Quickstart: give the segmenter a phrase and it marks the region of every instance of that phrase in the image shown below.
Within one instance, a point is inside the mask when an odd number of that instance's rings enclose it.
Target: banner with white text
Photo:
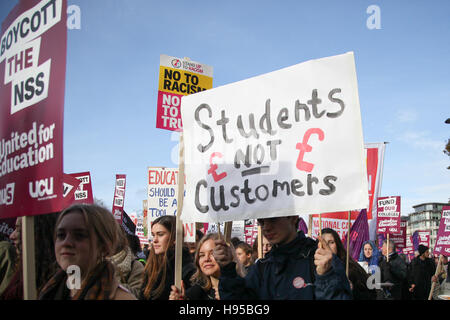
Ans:
[[[124,174],[116,174],[115,187],[114,195],[113,200],[112,212],[114,217],[119,224],[121,224],[123,219],[124,203],[125,199],[126,179],[126,175]]]
[[[61,211],[64,205],[63,192],[63,121],[67,39],[66,14],[67,0],[54,0],[30,1],[20,0],[2,23],[2,30],[0,38],[0,218],[23,216],[31,216]]]

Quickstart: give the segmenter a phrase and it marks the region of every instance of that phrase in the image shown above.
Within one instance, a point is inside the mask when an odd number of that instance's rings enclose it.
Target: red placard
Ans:
[[[122,218],[124,206],[125,193],[126,183],[126,175],[122,174],[117,174],[116,177],[115,190],[114,194],[112,212],[114,216],[115,219],[120,223],[122,223]]]
[[[63,196],[65,200],[64,208],[69,206],[74,202],[75,198],[75,193],[81,183],[81,181],[80,180],[75,178],[68,174],[64,174],[63,189]]]
[[[400,224],[400,231],[401,232],[392,234],[390,238],[395,244],[396,248],[403,250],[406,246],[406,238],[407,222],[402,220]]]
[[[67,0],[55,0],[29,1],[21,0],[14,8],[3,22],[0,43],[0,217],[31,216],[61,211],[64,205],[63,192],[63,122],[67,35]]]
[[[74,198],[72,203],[82,204],[80,203],[89,204],[93,204],[94,202],[90,172],[83,172],[79,173],[73,173],[69,175],[81,181],[74,193]]]
[[[372,212],[376,199],[375,195],[376,193],[376,185],[378,166],[378,148],[373,148],[365,147],[367,154],[367,170],[368,180],[369,192],[368,190],[369,198],[369,207],[367,212],[368,220],[372,219]]]

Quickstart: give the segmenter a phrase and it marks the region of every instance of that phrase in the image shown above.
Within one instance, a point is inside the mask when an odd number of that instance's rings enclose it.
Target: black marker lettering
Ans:
[[[208,144],[204,146],[200,144],[197,147],[199,151],[203,153],[209,149],[212,145],[214,141],[214,135],[213,131],[209,126],[205,124],[200,121],[199,114],[200,110],[204,109],[204,108],[208,110],[209,118],[213,117],[212,116],[212,112],[210,106],[207,104],[200,104],[195,111],[195,119],[197,123],[201,128],[205,129],[209,132],[210,136],[210,140]]]

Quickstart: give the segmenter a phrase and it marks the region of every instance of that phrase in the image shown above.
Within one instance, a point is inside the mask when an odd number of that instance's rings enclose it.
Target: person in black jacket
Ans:
[[[273,247],[264,258],[259,260],[249,268],[248,273],[243,279],[236,272],[235,264],[232,260],[232,254],[231,250],[224,241],[216,241],[216,247],[214,255],[221,268],[221,276],[219,280],[219,292],[222,300],[260,299],[265,300],[308,300],[351,299],[352,295],[348,279],[345,274],[345,267],[340,259],[333,253],[326,243],[319,236],[319,242],[305,236],[302,231],[297,233],[299,216],[289,216],[272,218],[258,219],[263,235],[272,243]]]
[[[379,260],[379,265],[381,276],[382,290],[380,290],[377,299],[382,300],[402,300],[406,297],[403,296],[404,288],[407,278],[407,266],[403,259],[399,256],[395,250],[395,243],[390,239],[388,244],[387,240],[383,240],[382,255]]]
[[[436,271],[436,267],[434,262],[429,256],[429,248],[423,245],[419,245],[418,249],[419,253],[417,257],[413,259],[410,266],[409,291],[412,292],[412,298],[415,300],[427,300],[431,289],[431,280]]]
[[[175,216],[161,216],[152,222],[151,232],[153,237],[153,241],[148,259],[144,271],[144,280],[140,291],[139,300],[168,300],[170,295],[171,287],[175,281],[175,242],[176,220]],[[191,254],[185,245],[182,251],[182,279],[188,288],[191,286],[189,280],[195,272],[195,265],[193,264]]]

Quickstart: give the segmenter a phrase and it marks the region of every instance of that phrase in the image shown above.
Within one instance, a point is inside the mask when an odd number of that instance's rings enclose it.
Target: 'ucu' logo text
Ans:
[[[29,193],[32,198],[41,198],[41,197],[53,195],[53,177],[49,178],[48,178],[33,182],[29,182]]]

